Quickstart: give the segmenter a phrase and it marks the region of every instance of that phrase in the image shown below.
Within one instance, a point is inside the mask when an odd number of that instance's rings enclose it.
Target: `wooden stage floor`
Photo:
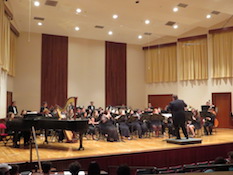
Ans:
[[[164,150],[197,146],[228,143],[233,142],[233,129],[217,129],[217,132],[210,136],[202,136],[202,144],[182,145],[171,144],[164,141],[169,138],[165,136],[159,138],[153,137],[149,138],[126,140],[123,142],[107,142],[103,140],[96,141],[92,140],[89,140],[85,138],[83,144],[86,150],[80,151],[77,150],[79,143],[57,143],[42,144],[42,138],[38,137],[40,160],[54,160],[63,159],[82,158],[87,157],[123,154],[127,154],[140,152],[144,152]],[[24,149],[21,144],[21,148],[13,148],[11,142],[5,147],[1,141],[0,146],[0,163],[12,163],[27,162],[29,161],[30,153],[29,149]],[[33,161],[37,160],[35,148],[33,150]]]

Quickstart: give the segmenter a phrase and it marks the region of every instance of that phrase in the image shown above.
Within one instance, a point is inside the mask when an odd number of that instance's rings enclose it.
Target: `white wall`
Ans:
[[[144,57],[144,53],[141,46],[133,45],[127,45],[127,105],[133,108],[134,109],[139,108],[137,109],[142,109],[144,108],[146,103],[145,94],[145,84]]]
[[[40,92],[41,78],[40,80],[41,74],[41,34],[37,34],[31,33],[30,36],[30,42],[28,39],[28,34],[26,33],[21,33],[20,36],[17,41],[16,48],[16,75],[14,79],[14,87],[13,94],[14,100],[16,100],[19,112],[23,109],[32,110],[39,110],[40,104]]]
[[[105,45],[104,41],[89,40],[85,39],[73,38],[69,38],[69,48],[68,71],[68,96],[74,96],[78,97],[78,105],[87,107],[90,103],[90,101],[94,101],[96,107],[105,107]]]
[[[90,101],[94,101],[97,108],[98,106],[105,107],[105,41],[100,41],[76,38],[69,38],[68,53],[68,97],[74,96],[78,96],[78,105],[83,106],[89,105]],[[13,80],[9,80],[9,89],[13,90],[14,101],[16,99],[19,110],[25,109],[30,110],[39,110],[40,105],[41,71],[41,34],[32,33],[30,36],[30,42],[28,42],[28,34],[22,32],[17,42],[16,60],[16,76]],[[140,46],[132,45],[127,45],[127,104],[134,108],[145,108],[145,94],[144,71],[144,63],[143,52]]]

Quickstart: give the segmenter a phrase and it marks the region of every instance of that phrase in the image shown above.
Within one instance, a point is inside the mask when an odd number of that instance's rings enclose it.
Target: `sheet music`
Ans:
[[[165,117],[167,119],[170,117],[172,117],[172,114],[170,113],[162,113],[161,115]]]

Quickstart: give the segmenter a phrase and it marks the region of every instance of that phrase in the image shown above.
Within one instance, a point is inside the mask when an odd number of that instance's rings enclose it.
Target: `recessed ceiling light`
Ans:
[[[150,20],[145,20],[145,24],[149,24],[150,22]]]
[[[114,32],[110,31],[109,30],[108,35],[112,35],[113,33]]]
[[[142,35],[138,35],[138,39],[142,39]]]
[[[177,23],[176,25],[175,23],[173,26],[174,29],[177,29],[178,27]]]
[[[42,26],[44,24],[41,22],[36,23],[40,26]]]
[[[40,6],[40,2],[38,1],[34,1],[34,6]]]
[[[210,19],[211,17],[211,15],[209,14],[205,16],[207,17],[205,18]]]
[[[81,13],[82,10],[79,8],[77,8],[76,11],[76,13]]]
[[[113,16],[113,19],[117,19],[118,17],[117,13],[116,15],[115,13]]]
[[[173,12],[177,12],[179,10],[178,7],[174,7],[173,10]]]
[[[76,31],[80,30],[80,29],[77,25],[75,28]]]

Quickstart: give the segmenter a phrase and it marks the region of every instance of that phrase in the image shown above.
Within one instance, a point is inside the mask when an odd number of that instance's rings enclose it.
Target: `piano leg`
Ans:
[[[49,130],[45,129],[45,141],[44,142],[48,144],[48,131]]]
[[[79,139],[80,145],[78,150],[84,150],[83,143],[83,133],[80,133],[79,135]]]

